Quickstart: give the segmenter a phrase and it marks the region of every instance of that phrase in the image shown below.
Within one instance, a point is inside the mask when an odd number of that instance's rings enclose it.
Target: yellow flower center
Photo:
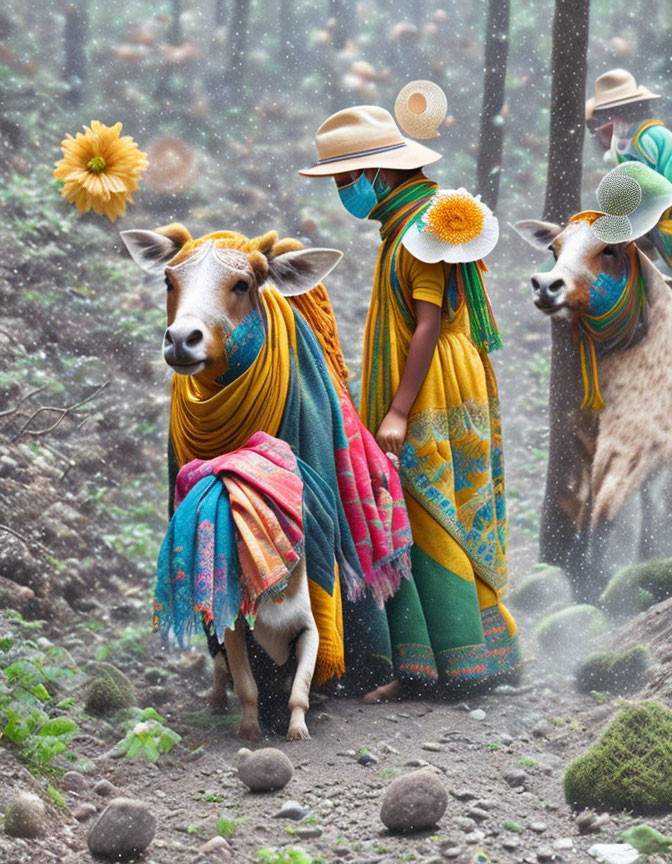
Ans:
[[[87,164],[89,171],[93,173],[98,175],[104,171],[106,167],[106,163],[105,159],[101,156],[96,156],[91,158]]]
[[[439,197],[427,213],[427,227],[438,237],[446,243],[458,245],[467,243],[479,236],[484,226],[485,216],[479,204],[470,196],[457,194]]]

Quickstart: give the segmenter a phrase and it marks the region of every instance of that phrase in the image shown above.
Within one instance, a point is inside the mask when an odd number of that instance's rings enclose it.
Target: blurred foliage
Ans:
[[[67,650],[53,644],[40,634],[41,622],[28,622],[17,612],[10,610],[0,610],[0,738],[14,745],[30,769],[38,773],[58,773],[68,767],[77,767],[80,758],[69,748],[73,738],[79,731],[78,719],[82,708],[77,701],[66,695],[82,682],[82,674]]]

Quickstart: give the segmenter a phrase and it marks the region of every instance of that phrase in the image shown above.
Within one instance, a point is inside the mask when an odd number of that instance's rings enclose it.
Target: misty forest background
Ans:
[[[0,11],[0,476],[3,487],[0,538],[0,603],[53,621],[72,611],[125,618],[131,589],[145,605],[166,520],[166,441],[169,377],[160,352],[164,323],[164,283],[144,276],[122,251],[117,230],[183,221],[194,235],[230,228],[251,235],[274,229],[310,244],[340,247],[346,258],[328,282],[356,395],[361,338],[378,244],[377,225],[355,221],[341,208],[331,181],[301,178],[296,169],[314,163],[314,132],[329,113],[352,104],[375,103],[392,110],[399,88],[415,78],[431,79],[445,88],[450,111],[438,140],[427,142],[445,155],[429,172],[443,187],[463,186],[483,194],[499,215],[502,241],[488,260],[490,290],[506,347],[494,358],[502,395],[511,525],[511,573],[514,580],[533,567],[548,440],[549,325],[530,300],[529,277],[541,260],[514,233],[508,223],[544,214],[560,219],[594,203],[594,189],[607,169],[598,143],[583,134],[584,104],[597,74],[624,65],[642,83],[665,94],[672,72],[672,21],[667,0],[511,0],[410,0],[406,2],[262,0],[52,0],[5,0]],[[74,134],[93,119],[123,125],[151,161],[127,214],[113,225],[93,214],[83,216],[62,199],[52,172],[65,132]],[[669,101],[654,103],[661,120],[670,115]]]

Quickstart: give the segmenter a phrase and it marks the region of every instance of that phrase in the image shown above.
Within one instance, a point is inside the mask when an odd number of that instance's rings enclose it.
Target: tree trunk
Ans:
[[[227,0],[215,0],[215,26],[218,27],[223,26],[226,22],[227,18],[226,17],[227,7],[228,5]]]
[[[589,0],[556,0],[553,26],[551,108],[547,183],[543,219],[562,223],[581,208],[582,155],[584,138],[588,35],[589,29]]]
[[[578,352],[573,344],[569,322],[554,316],[551,321],[551,362],[549,404],[549,451],[540,524],[540,558],[543,562],[563,568],[567,573],[577,597],[582,593],[581,583],[587,579],[587,566],[589,525],[586,518],[579,515],[577,502],[590,484],[590,468],[592,459],[586,443],[594,438],[594,420],[590,414],[579,410],[583,395],[581,371]]]
[[[229,38],[230,61],[227,76],[226,85],[230,97],[240,96],[240,88],[243,81],[245,72],[250,0],[235,0]]]
[[[332,28],[333,38],[333,46],[336,50],[340,50],[345,47],[346,42],[350,34],[350,29],[353,23],[351,19],[352,11],[351,4],[346,0],[329,0],[328,17],[334,20],[335,24]]]
[[[483,199],[492,209],[496,207],[499,191],[504,130],[503,119],[501,113],[504,101],[509,39],[510,0],[489,0],[485,50],[485,68],[478,158],[477,165],[477,188]]]
[[[88,33],[88,17],[87,0],[69,0],[65,7],[65,28],[64,32],[65,48],[65,56],[64,79],[69,86],[68,101],[74,106],[80,106],[87,77],[87,67],[86,48]]]
[[[182,7],[182,0],[172,0],[172,8],[171,21],[167,35],[167,40],[169,44],[176,45],[180,45],[184,42],[184,38],[181,21]]]
[[[278,48],[278,61],[283,68],[288,69],[292,67],[297,59],[297,52],[299,40],[296,33],[297,22],[293,7],[294,5],[294,0],[280,0],[279,5],[279,14],[278,31],[279,35]]]

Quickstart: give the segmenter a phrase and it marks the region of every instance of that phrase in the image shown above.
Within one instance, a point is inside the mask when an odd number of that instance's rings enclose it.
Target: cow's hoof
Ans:
[[[208,705],[213,713],[219,715],[228,713],[228,698],[226,692],[220,693],[213,691],[208,699]]]
[[[305,723],[296,723],[291,725],[290,726],[286,735],[288,741],[307,740],[311,738]]]
[[[239,738],[243,738],[250,741],[256,741],[261,739],[262,735],[261,730],[257,721],[242,721],[238,729],[237,734]]]

